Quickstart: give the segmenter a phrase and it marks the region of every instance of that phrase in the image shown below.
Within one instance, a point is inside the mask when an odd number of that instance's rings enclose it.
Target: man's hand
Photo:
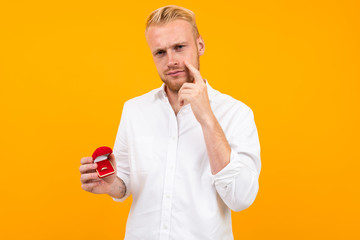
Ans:
[[[211,109],[206,84],[201,76],[199,71],[196,68],[186,61],[184,61],[185,66],[189,69],[189,73],[194,79],[194,83],[184,83],[178,93],[178,100],[181,107],[189,103],[196,118],[201,125],[202,125],[214,119],[213,113]]]
[[[190,103],[195,116],[201,125],[203,132],[208,154],[212,174],[216,174],[226,166],[230,161],[230,155],[231,149],[229,144],[221,127],[211,109],[207,91],[207,87],[198,70],[188,62],[184,61],[185,65],[194,79],[194,83],[184,83],[179,91],[178,98],[181,107],[185,104]]]
[[[110,161],[113,165],[115,170],[115,174],[102,178],[99,178],[97,173],[96,171],[97,165],[92,158],[93,157],[85,157],[81,159],[81,164],[82,164],[79,169],[81,174],[80,181],[81,179],[82,186],[81,186],[83,190],[93,193],[98,194],[109,194],[111,191],[112,186],[111,186],[114,182],[116,178],[116,166],[115,157],[113,153],[108,157]]]

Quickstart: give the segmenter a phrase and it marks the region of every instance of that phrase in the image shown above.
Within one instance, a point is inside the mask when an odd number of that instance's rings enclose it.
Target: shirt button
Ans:
[[[165,225],[162,227],[166,230],[167,229],[167,225]]]

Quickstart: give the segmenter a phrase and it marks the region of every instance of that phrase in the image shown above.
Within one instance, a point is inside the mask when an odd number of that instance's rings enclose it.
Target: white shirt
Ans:
[[[213,89],[207,84],[208,94],[212,110],[223,130],[231,148],[230,163],[217,174],[212,176],[202,129],[192,112],[189,104],[180,109],[179,113],[175,115],[164,90],[164,84],[159,88],[141,96],[131,99],[124,104],[123,111],[114,147],[114,152],[117,164],[117,174],[124,182],[126,186],[126,193],[124,197],[114,201],[124,201],[131,193],[133,200],[127,222],[125,240],[185,240],[199,239],[224,240],[233,239],[231,217],[231,210],[240,211],[250,206],[255,199],[258,191],[258,179],[261,167],[259,139],[252,110],[243,103]]]

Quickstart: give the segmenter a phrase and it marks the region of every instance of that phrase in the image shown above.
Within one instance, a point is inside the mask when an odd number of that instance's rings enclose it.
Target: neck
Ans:
[[[176,116],[181,107],[179,102],[178,99],[178,91],[174,91],[170,90],[165,84],[165,91],[169,100],[171,106],[175,113]]]

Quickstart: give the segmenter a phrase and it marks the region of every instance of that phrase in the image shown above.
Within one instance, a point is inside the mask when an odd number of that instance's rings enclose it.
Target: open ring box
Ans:
[[[108,147],[104,146],[96,149],[92,155],[93,160],[94,158],[94,163],[97,163],[97,168],[96,170],[99,177],[102,178],[110,175],[115,173],[114,167],[113,166],[109,159],[110,154],[112,153],[112,149]]]

